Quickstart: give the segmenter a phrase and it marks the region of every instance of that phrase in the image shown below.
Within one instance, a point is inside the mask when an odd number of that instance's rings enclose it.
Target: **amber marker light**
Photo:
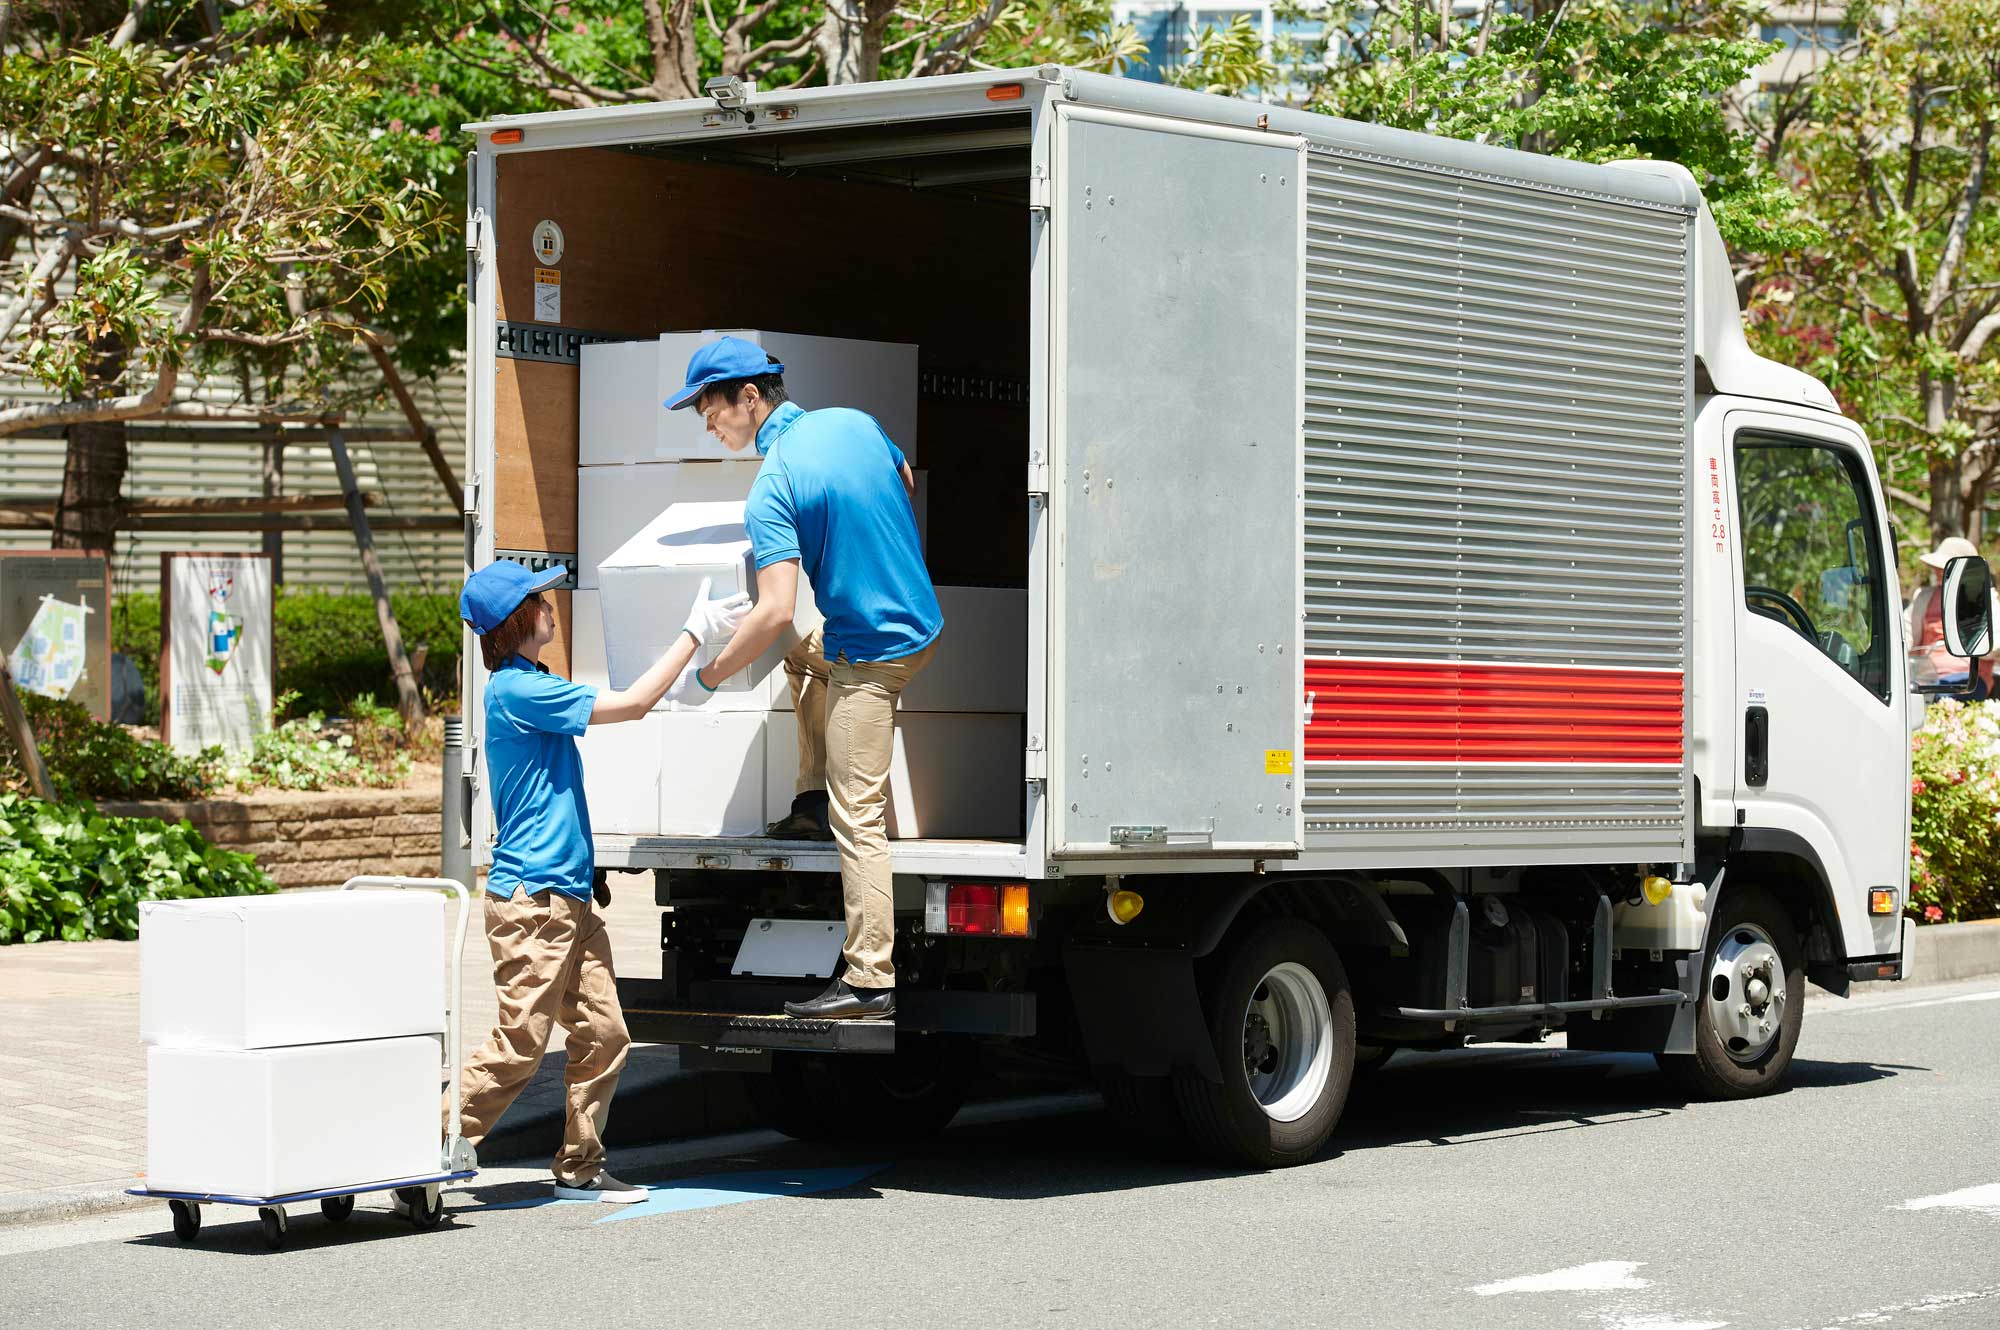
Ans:
[[[985,93],[986,99],[994,102],[1019,101],[1024,95],[1023,84],[998,84],[988,88]]]
[[[1121,925],[1128,924],[1139,916],[1144,907],[1143,897],[1137,892],[1125,889],[1112,891],[1107,897],[1107,913],[1114,922]]]
[[[1873,916],[1890,916],[1897,913],[1897,891],[1892,888],[1871,888],[1869,895],[1869,913]]]
[[[1027,884],[1007,884],[1002,889],[1001,918],[1000,933],[1005,936],[1026,937],[1031,936],[1030,893]]]
[[[489,137],[489,142],[494,145],[511,145],[520,143],[524,136],[524,131],[518,128],[495,130]]]

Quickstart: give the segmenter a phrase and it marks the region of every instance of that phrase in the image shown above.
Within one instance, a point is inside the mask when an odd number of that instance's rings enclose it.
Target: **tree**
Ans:
[[[0,373],[39,381],[62,400],[0,407],[0,436],[52,425],[68,430],[69,450],[54,543],[109,550],[127,458],[124,423],[136,419],[277,419],[311,417],[339,408],[328,394],[356,341],[380,335],[367,321],[385,305],[392,266],[441,251],[447,242],[444,216],[423,160],[371,122],[368,107],[380,87],[406,74],[409,55],[381,41],[317,40],[320,6],[305,0],[161,4],[133,0],[129,7],[87,4],[14,9],[0,64],[0,104],[6,107],[5,179],[0,181],[0,258],[10,277],[0,315]],[[182,373],[235,389],[234,400],[180,400]]]
[[[1854,3],[1845,19],[1855,36],[1811,83],[1808,107],[1789,134],[1808,216],[1827,239],[1768,283],[1756,330],[1761,345],[1823,377],[1877,440],[1895,496],[1928,523],[1931,541],[1955,534],[1980,539],[1983,511],[2000,471],[2000,214],[1990,175],[2000,91],[2000,0],[1908,0],[1897,5]]]
[[[1724,98],[1776,46],[1758,37],[1759,0],[1535,0],[1519,6],[1484,5],[1461,14],[1451,0],[1396,0],[1377,9],[1367,0],[1336,0],[1324,7],[1326,65],[1311,76],[1313,110],[1586,161],[1647,158],[1679,162],[1696,175],[1747,287],[1764,255],[1788,252],[1815,235],[1795,216],[1796,204],[1784,179],[1757,156],[1755,136],[1730,118]]]

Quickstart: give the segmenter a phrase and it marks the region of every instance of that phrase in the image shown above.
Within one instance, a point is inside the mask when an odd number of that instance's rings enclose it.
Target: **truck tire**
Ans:
[[[1703,956],[1703,986],[1696,1010],[1695,1051],[1691,1054],[1655,1054],[1666,1077],[1691,1099],[1722,1100],[1756,1097],[1778,1089],[1790,1064],[1801,1029],[1805,991],[1803,954],[1790,913],[1768,891],[1757,887],[1735,887],[1724,891]]]
[[[1324,1145],[1342,1111],[1351,1081],[1356,1042],[1352,998],[1342,963],[1322,932],[1301,920],[1277,919],[1258,925],[1226,945],[1202,994],[1208,1031],[1223,1073],[1220,1086],[1187,1067],[1176,1071],[1174,1086],[1183,1121],[1195,1143],[1221,1160],[1258,1167],[1283,1167],[1310,1161]]]
[[[888,1055],[774,1052],[771,1076],[761,1077],[769,1116],[775,1129],[796,1139],[871,1142],[909,1141],[935,1135],[948,1124],[962,1105],[976,1073],[977,1061],[971,1042],[961,1036],[900,1036],[896,1052]]]

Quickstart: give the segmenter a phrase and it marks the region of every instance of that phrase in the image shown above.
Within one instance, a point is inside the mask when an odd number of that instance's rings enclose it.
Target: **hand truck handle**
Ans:
[[[449,1073],[449,1128],[446,1153],[461,1136],[460,1104],[462,972],[462,955],[469,925],[470,897],[465,885],[454,879],[364,875],[351,878],[340,887],[342,891],[364,888],[447,891],[458,896],[458,909],[450,960],[450,1003],[447,1015],[446,1056]]]

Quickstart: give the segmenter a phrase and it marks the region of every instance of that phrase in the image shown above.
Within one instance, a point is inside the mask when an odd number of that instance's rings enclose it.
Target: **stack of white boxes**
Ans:
[[[573,600],[572,676],[600,687],[625,687],[671,643],[703,577],[718,597],[756,584],[741,510],[757,471],[757,459],[737,460],[706,432],[694,410],[668,413],[661,403],[679,389],[691,353],[722,332],[665,334],[656,341],[586,345],[581,357],[578,591]],[[593,830],[607,835],[753,836],[789,811],[797,770],[797,729],[781,657],[820,621],[803,577],[794,631],[697,710],[666,703],[639,723],[592,727],[581,741]],[[902,702],[891,794],[890,835],[897,837],[1012,837],[1021,829],[1027,602],[1024,591],[939,587],[947,628],[939,651]],[[916,347],[739,330],[730,334],[760,345],[784,363],[787,393],[804,407],[843,405],[872,414],[918,468]],[[924,526],[924,472],[919,468],[918,527]],[[699,657],[711,660],[720,644],[708,644]]]
[[[442,1033],[445,1027],[443,896],[434,893],[304,892],[281,895],[145,903],[140,906],[141,982],[140,1034],[148,1049],[148,1185],[152,1190],[264,1198],[436,1174],[441,1170]]]

